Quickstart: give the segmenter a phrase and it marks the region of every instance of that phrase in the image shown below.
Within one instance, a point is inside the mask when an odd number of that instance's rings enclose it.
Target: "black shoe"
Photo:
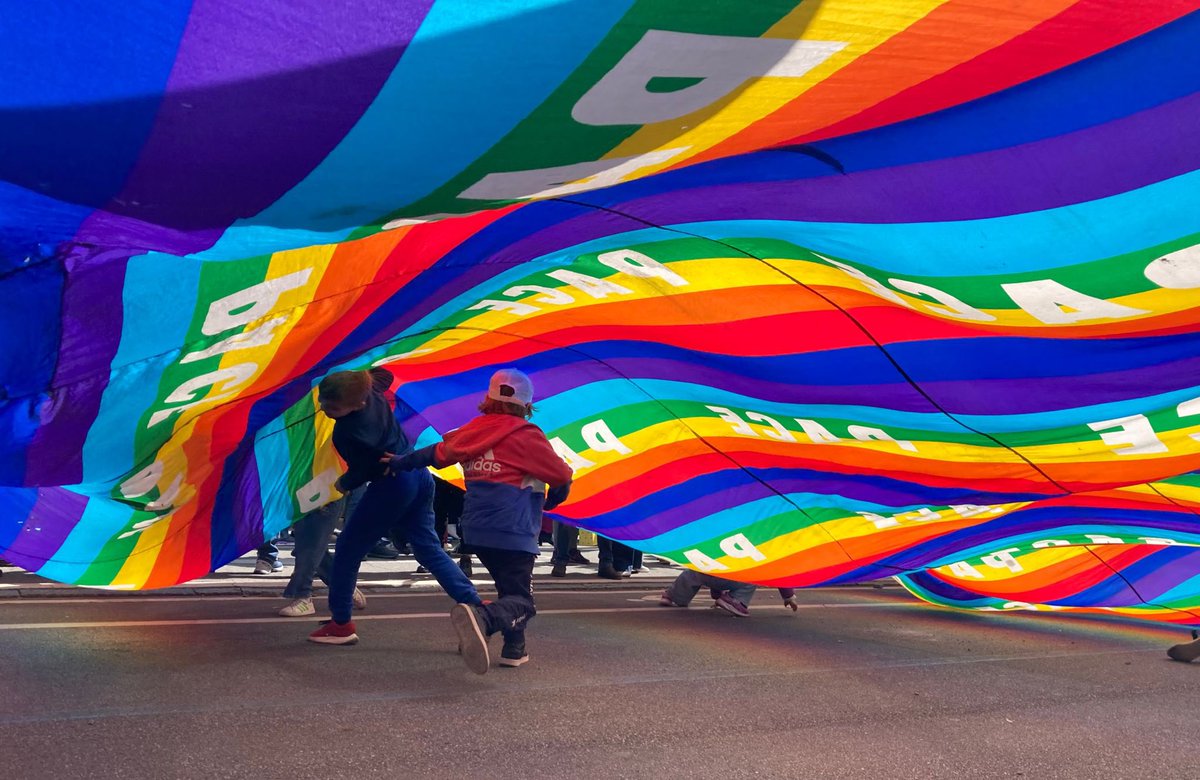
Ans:
[[[369,558],[393,560],[400,558],[400,554],[390,542],[384,541],[380,541],[374,545],[365,557]]]
[[[562,563],[554,563],[551,572],[551,577],[566,577],[566,564]]]
[[[416,569],[416,573],[429,573],[429,569],[423,565],[419,564]]]
[[[577,549],[570,551],[568,558],[568,563],[583,565],[589,565],[593,562],[584,556]]]
[[[510,644],[506,642],[503,647],[500,657],[498,660],[498,665],[508,667],[517,667],[527,662],[529,659],[524,643],[518,644]]]
[[[600,566],[597,573],[599,577],[615,580],[620,580],[623,576],[610,564]]]
[[[462,557],[459,562],[458,565],[463,574],[469,578],[473,575],[473,566],[469,557]]]

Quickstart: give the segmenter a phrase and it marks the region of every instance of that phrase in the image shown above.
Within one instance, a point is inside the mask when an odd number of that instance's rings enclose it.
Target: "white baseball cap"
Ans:
[[[487,398],[499,401],[527,405],[532,403],[533,395],[532,383],[528,376],[516,368],[507,368],[496,371],[490,379]]]

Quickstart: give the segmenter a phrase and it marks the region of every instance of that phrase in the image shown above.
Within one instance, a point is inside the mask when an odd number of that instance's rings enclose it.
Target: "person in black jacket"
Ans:
[[[391,527],[397,527],[407,539],[418,562],[427,567],[456,603],[477,604],[481,601],[473,585],[444,550],[434,530],[432,475],[426,470],[390,471],[379,460],[386,454],[411,452],[411,447],[394,414],[388,392],[394,376],[383,368],[374,368],[369,371],[343,371],[330,374],[319,384],[318,399],[322,412],[335,421],[332,442],[348,469],[335,483],[335,489],[345,494],[364,484],[369,484],[337,540],[329,586],[329,607],[332,618],[309,636],[310,641],[327,644],[352,644],[359,641],[351,617],[353,595],[362,558]]]

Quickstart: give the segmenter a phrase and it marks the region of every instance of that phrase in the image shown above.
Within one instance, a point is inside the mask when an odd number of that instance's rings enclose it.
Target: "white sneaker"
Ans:
[[[352,597],[353,608],[362,610],[366,608],[367,601],[365,596],[357,586],[354,590]]]
[[[284,617],[295,617],[311,615],[316,612],[313,602],[311,598],[296,599],[281,609],[278,614]]]

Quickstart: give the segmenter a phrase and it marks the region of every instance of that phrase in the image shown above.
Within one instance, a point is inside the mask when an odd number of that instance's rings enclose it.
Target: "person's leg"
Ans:
[[[337,540],[329,587],[328,599],[330,612],[334,622],[343,624],[351,620],[353,594],[362,560],[366,554],[385,531],[394,515],[395,491],[387,484],[391,480],[380,480],[371,484],[361,498]]]
[[[611,567],[613,562],[613,541],[605,537],[597,534],[598,556],[598,564],[602,569],[606,564]]]
[[[615,544],[612,540],[597,534],[598,552],[598,568],[597,572],[598,576],[611,579],[620,579],[621,575],[620,570],[616,569],[614,565]]]
[[[488,633],[499,631],[504,636],[504,644],[499,662],[503,666],[519,666],[528,660],[525,642],[525,632],[529,621],[537,612],[532,590],[532,574],[535,556],[527,552],[487,548],[479,548],[476,553],[495,581],[498,599],[481,607],[487,616]]]
[[[750,614],[746,601],[742,601],[743,597],[748,598],[752,595],[756,586],[746,583],[720,578],[706,574],[701,574],[701,584],[708,587],[712,590],[715,606],[737,616],[746,617]]]
[[[455,553],[458,557],[458,565],[463,574],[469,578],[473,575],[472,552],[468,545],[462,540],[460,532],[460,540]]]
[[[552,564],[565,564],[569,562],[570,552],[573,546],[577,546],[578,528],[556,520],[553,525],[554,529],[554,551],[551,559]]]
[[[663,598],[678,606],[687,607],[705,582],[701,579],[706,575],[690,570],[683,570],[674,581],[663,593]]]
[[[435,513],[434,518],[434,530],[440,544],[444,547],[446,542],[448,529],[448,517],[444,514],[439,514]]]
[[[264,540],[264,543],[256,549],[256,560],[255,567],[253,571],[254,574],[268,574],[282,570],[283,566],[279,559],[279,551],[273,539]]]
[[[632,568],[633,549],[622,543],[614,541],[612,543],[613,568],[616,572],[622,573],[629,572]]]
[[[311,597],[313,579],[327,553],[327,545],[337,519],[340,515],[342,500],[338,500],[308,513],[295,523],[292,531],[294,542],[293,556],[294,560],[293,572],[283,593],[285,598],[296,599],[306,599]]]
[[[334,556],[328,551],[328,537],[325,542],[321,547],[324,553],[315,570],[315,577],[321,580],[327,587],[332,580],[332,575],[334,560]]]
[[[743,604],[748,607],[757,589],[757,585],[749,583],[733,582],[729,582],[729,592],[731,596]]]
[[[425,470],[397,475],[396,480],[405,482],[405,499],[397,508],[402,512],[396,524],[407,539],[419,564],[427,568],[452,599],[459,603],[478,604],[480,599],[473,584],[444,549],[435,532],[432,504],[434,485],[431,475]]]
[[[632,567],[635,572],[640,572],[643,568],[643,552],[634,548],[632,556]]]

